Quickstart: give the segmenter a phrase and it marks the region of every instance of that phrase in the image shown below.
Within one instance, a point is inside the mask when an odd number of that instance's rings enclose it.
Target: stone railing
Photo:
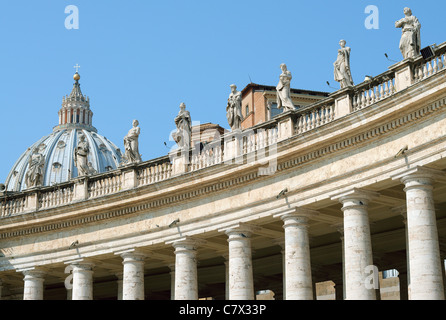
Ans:
[[[70,203],[72,201],[74,193],[73,192],[73,185],[69,184],[64,186],[57,186],[54,188],[47,190],[42,190],[39,194],[38,200],[40,208],[44,209],[66,204]]]
[[[0,218],[16,215],[27,212],[47,209],[93,198],[97,198],[161,182],[183,174],[217,165],[232,164],[240,164],[258,160],[275,152],[278,142],[286,140],[326,125],[353,112],[359,112],[417,83],[435,75],[445,69],[446,43],[435,47],[434,56],[425,60],[421,55],[414,59],[406,59],[392,66],[384,73],[360,84],[334,92],[324,99],[314,104],[283,113],[270,120],[241,131],[227,133],[202,146],[200,150],[193,148],[186,152],[176,150],[163,157],[119,168],[113,171],[93,176],[76,178],[62,185],[30,189],[18,194],[0,195]]]
[[[295,122],[295,133],[300,134],[316,128],[328,123],[335,119],[335,106],[334,101],[328,101],[324,100],[322,103],[318,103],[313,105],[308,108],[303,109],[299,114]]]
[[[242,153],[247,154],[251,152],[255,152],[274,144],[278,142],[278,128],[276,124],[271,127],[267,128],[259,128],[255,131],[251,131],[250,134],[244,136],[242,143]]]
[[[223,147],[221,143],[221,140],[217,140],[217,141],[206,144],[201,151],[197,150],[193,150],[191,156],[190,169],[191,171],[198,170],[217,164],[220,164],[223,160]]]
[[[391,70],[376,77],[364,82],[356,87],[354,93],[352,97],[352,110],[354,111],[362,109],[393,95],[396,91],[395,86],[395,73]]]
[[[162,157],[164,158],[157,159],[145,164],[144,166],[138,167],[137,172],[138,185],[146,185],[154,183],[165,180],[170,178],[172,174],[172,166],[169,157]]]
[[[25,211],[26,200],[26,196],[24,195],[17,195],[19,196],[3,197],[0,201],[0,217],[7,217],[21,213]]]
[[[434,55],[426,60],[419,58],[415,60],[413,70],[413,79],[414,83],[416,83],[431,76],[444,69],[446,61],[445,59],[446,49],[446,43],[444,43],[437,47],[433,46]]]
[[[97,177],[91,178],[88,181],[88,197],[91,198],[99,197],[105,195],[114,193],[120,191],[122,187],[122,175],[114,172],[105,176],[105,177],[101,175]]]

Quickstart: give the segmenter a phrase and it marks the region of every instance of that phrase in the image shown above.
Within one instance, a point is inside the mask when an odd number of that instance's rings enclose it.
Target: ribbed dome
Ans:
[[[31,146],[19,159],[15,164],[6,179],[7,191],[21,191],[27,188],[25,181],[25,175],[28,168],[28,163],[34,149],[38,147],[38,150],[45,158],[43,186],[49,186],[54,184],[68,181],[78,176],[78,172],[74,162],[74,150],[77,145],[80,135],[84,135],[90,146],[90,152],[88,156],[88,162],[91,162],[92,167],[97,173],[101,173],[118,168],[122,156],[121,152],[115,145],[104,137],[92,131],[77,129],[63,129],[44,137]]]
[[[38,170],[42,175],[37,186],[48,186],[65,182],[79,176],[74,157],[75,150],[79,143],[81,136],[84,136],[89,146],[87,161],[90,167],[89,174],[101,173],[116,169],[122,161],[122,155],[120,149],[116,145],[97,133],[96,129],[92,126],[92,113],[90,109],[89,98],[82,95],[78,81],[80,77],[75,77],[75,82],[71,94],[63,99],[62,107],[59,112],[59,125],[54,128],[51,134],[42,138],[26,150],[15,163],[6,180],[7,191],[21,191],[31,187],[26,184],[26,175],[30,167],[29,163],[34,154],[43,159],[42,165]]]

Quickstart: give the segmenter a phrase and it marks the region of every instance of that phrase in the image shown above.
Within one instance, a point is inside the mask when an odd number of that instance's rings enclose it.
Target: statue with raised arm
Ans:
[[[74,163],[78,170],[78,176],[84,176],[89,175],[91,171],[88,164],[89,144],[84,135],[80,135],[78,144],[74,151]]]
[[[342,90],[344,87],[354,86],[350,68],[350,55],[351,49],[345,46],[346,44],[346,40],[341,40],[339,43],[341,47],[338,51],[337,59],[334,63],[334,77],[335,81],[339,82]]]
[[[138,120],[133,120],[132,127],[124,138],[125,156],[127,163],[133,163],[142,161],[141,157],[139,153],[139,145],[138,138],[140,134],[140,127],[138,127],[139,123]]]
[[[236,90],[238,89],[235,84],[230,85],[231,91],[229,96],[227,105],[226,109],[226,113],[227,119],[232,131],[239,130],[241,129],[242,116],[241,107],[242,101],[241,92]]]
[[[421,25],[417,18],[412,15],[411,9],[406,7],[404,10],[405,17],[395,22],[395,28],[402,28],[402,36],[400,42],[400,49],[404,59],[409,58],[413,58],[417,56],[420,52],[421,48],[421,44],[420,33]]]
[[[291,99],[290,94],[290,85],[292,77],[291,72],[287,70],[287,66],[283,62],[280,66],[282,73],[279,78],[279,82],[276,87],[277,93],[277,108],[282,109],[283,107],[284,112],[296,109]]]
[[[189,111],[187,111],[184,103],[180,103],[180,110],[174,121],[178,130],[172,134],[173,139],[175,140],[177,144],[180,149],[188,150],[191,145],[192,123]]]
[[[25,181],[27,188],[37,187],[43,184],[45,157],[39,152],[38,148],[35,148],[32,154],[29,159],[28,164],[28,169],[25,175]]]

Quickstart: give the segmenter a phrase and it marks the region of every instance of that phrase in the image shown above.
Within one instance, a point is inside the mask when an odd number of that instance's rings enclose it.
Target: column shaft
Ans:
[[[286,295],[286,300],[313,300],[313,288],[311,271],[310,254],[308,231],[308,218],[291,214],[281,217],[284,222],[285,236],[285,281],[286,285],[285,289]]]
[[[78,262],[72,264],[73,271],[73,277],[72,300],[93,300],[93,264],[84,262]]]
[[[144,261],[145,255],[133,252],[122,253],[121,256],[123,259],[123,289],[122,300],[144,300]]]
[[[368,283],[370,274],[367,268],[373,268],[373,262],[371,237],[368,213],[368,203],[371,198],[378,195],[374,192],[370,192],[357,189],[353,189],[339,197],[339,200],[343,205],[342,209],[344,217],[343,225],[344,255],[344,266],[343,270],[345,279],[344,278],[345,300],[375,300],[376,296],[375,289],[378,284]]]
[[[196,251],[196,241],[189,239],[185,239],[173,243],[175,250],[175,300],[198,300],[198,287]]]
[[[407,206],[407,233],[409,253],[409,265],[410,299],[415,300],[444,300],[444,287],[442,273],[442,265],[440,255],[435,211],[433,197],[433,181],[428,175],[420,173],[406,176],[401,179],[405,186]]]
[[[170,292],[171,290],[170,298],[171,300],[175,300],[175,265],[174,263],[169,265],[171,281]]]
[[[228,236],[229,250],[229,300],[254,300],[254,294],[253,271],[252,263],[251,240],[250,241],[251,232],[248,230],[236,228],[225,231]]]

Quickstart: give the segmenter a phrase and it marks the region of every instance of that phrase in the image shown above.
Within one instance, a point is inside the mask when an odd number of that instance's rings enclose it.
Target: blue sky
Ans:
[[[326,81],[334,88],[340,87],[333,79],[333,67],[340,39],[347,39],[347,46],[352,47],[351,62],[353,78],[356,84],[362,82],[365,75],[379,75],[394,63],[386,59],[384,52],[393,60],[400,61],[402,57],[398,47],[401,31],[394,26],[394,22],[403,17],[403,8],[409,6],[422,24],[421,35],[422,47],[446,41],[443,24],[446,1],[318,0],[309,1],[217,0],[160,1],[142,0],[117,1],[109,0],[50,0],[30,1],[17,0],[0,2],[0,60],[1,64],[0,93],[0,125],[3,137],[0,141],[0,183],[5,181],[9,171],[22,153],[37,140],[51,133],[58,120],[58,114],[63,96],[70,93],[73,84],[74,64],[80,64],[81,90],[91,98],[91,107],[94,113],[93,124],[101,134],[123,149],[123,138],[131,127],[133,119],[138,119],[141,127],[140,150],[144,161],[166,155],[173,143],[169,138],[180,103],[184,101],[194,121],[216,123],[228,129],[225,110],[230,84],[235,83],[240,91],[251,81],[260,84],[276,86],[280,72],[279,65],[284,62],[293,75],[292,88],[332,92]],[[79,29],[65,29],[65,8],[74,4],[79,10]],[[364,22],[370,14],[364,13],[367,5],[375,5],[379,10],[379,29],[366,29]]]

